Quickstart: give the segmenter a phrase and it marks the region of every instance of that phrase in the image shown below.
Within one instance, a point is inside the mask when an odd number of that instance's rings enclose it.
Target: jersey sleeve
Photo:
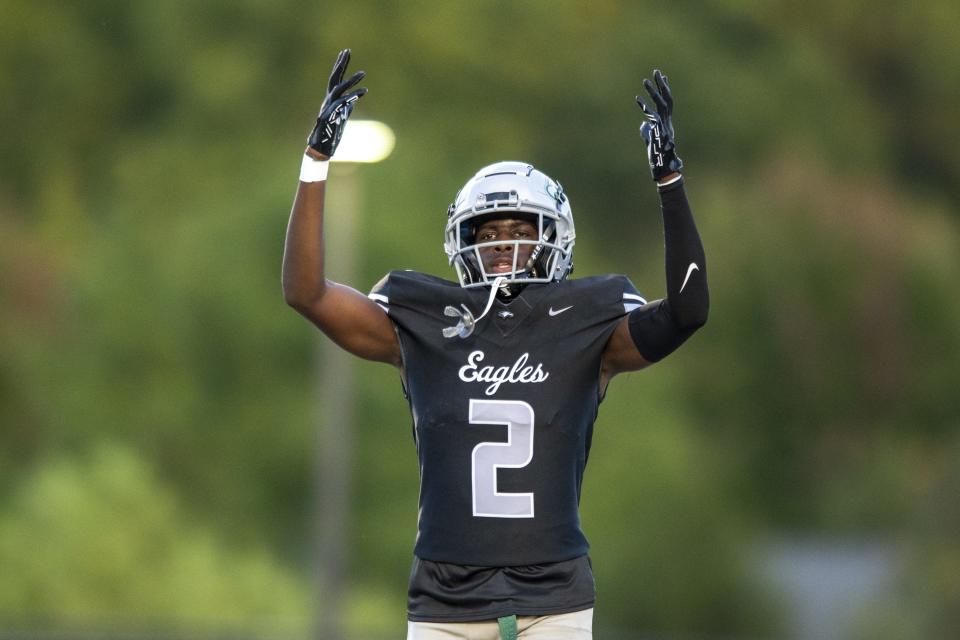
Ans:
[[[415,330],[422,324],[445,323],[449,324],[449,320],[444,320],[442,310],[445,304],[457,305],[463,301],[464,292],[458,285],[430,275],[408,270],[396,270],[388,273],[371,289],[368,297],[384,309],[396,324]]]
[[[635,309],[647,303],[647,299],[641,294],[630,280],[625,276],[618,276],[617,278],[620,284],[621,294],[621,302],[624,314],[629,313]]]
[[[369,298],[378,304],[383,310],[389,314],[389,302],[391,290],[391,272],[381,277],[381,280],[376,283],[368,294]]]
[[[590,314],[594,322],[604,324],[617,321],[625,315],[647,303],[647,299],[639,292],[630,279],[623,275],[616,275],[612,274],[579,280],[584,288],[580,294],[587,297],[592,301]]]

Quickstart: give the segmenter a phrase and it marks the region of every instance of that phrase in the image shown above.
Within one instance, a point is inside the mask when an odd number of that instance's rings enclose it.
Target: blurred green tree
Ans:
[[[306,599],[317,335],[282,303],[279,288],[280,251],[299,155],[336,50],[349,45],[370,89],[357,114],[387,120],[399,136],[391,161],[364,170],[362,290],[392,267],[448,273],[440,243],[446,203],[477,167],[498,159],[528,159],[563,181],[577,215],[577,274],[625,271],[651,299],[663,292],[660,223],[644,162],[633,96],[653,66],[667,71],[677,98],[676,122],[693,202],[710,261],[713,311],[707,328],[666,364],[616,382],[603,407],[585,491],[584,514],[602,584],[598,628],[757,633],[776,627],[776,612],[757,602],[746,561],[756,536],[784,529],[903,536],[939,558],[954,554],[955,522],[915,510],[935,493],[938,453],[955,441],[960,413],[960,309],[957,302],[960,162],[952,150],[959,69],[938,62],[957,58],[960,18],[947,0],[918,4],[675,2],[667,12],[649,2],[399,3],[373,0],[304,6],[267,0],[69,3],[7,0],[0,26],[0,254],[0,546],[18,569],[0,587],[5,616],[21,616],[32,593],[47,593],[50,617],[81,610],[203,619],[177,596],[186,577],[258,610],[297,615]],[[368,636],[402,625],[404,584],[415,525],[416,467],[405,404],[394,371],[364,363],[361,378],[353,532],[351,608]],[[44,500],[87,503],[58,516],[48,543],[87,552],[90,564],[67,582],[42,558],[22,552],[40,528]],[[170,566],[149,589],[122,587],[152,535],[138,520],[156,523]],[[924,622],[938,608],[937,575],[919,571],[909,613]],[[119,528],[126,556],[106,557],[89,515]],[[286,608],[248,585],[262,579],[299,604]],[[226,590],[223,565],[239,562],[237,592]],[[928,538],[915,523],[930,520],[945,532]],[[155,506],[130,519],[124,500]],[[61,610],[52,598],[61,589],[77,603]],[[648,577],[661,589],[635,588]]]

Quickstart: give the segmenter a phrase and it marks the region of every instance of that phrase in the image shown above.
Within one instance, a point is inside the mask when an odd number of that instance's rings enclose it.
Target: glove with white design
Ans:
[[[654,78],[655,84],[648,79],[644,79],[643,84],[657,110],[652,110],[639,95],[635,99],[648,120],[640,128],[640,132],[647,146],[648,158],[653,179],[658,182],[673,173],[682,171],[683,163],[676,153],[675,142],[675,134],[672,122],[673,99],[665,76],[658,70],[654,70]]]
[[[358,71],[344,82],[343,77],[351,55],[350,48],[340,52],[329,79],[328,90],[319,112],[315,127],[307,139],[308,146],[327,158],[332,157],[342,136],[345,125],[353,109],[355,102],[368,91],[364,87],[345,93],[365,77],[365,71]]]

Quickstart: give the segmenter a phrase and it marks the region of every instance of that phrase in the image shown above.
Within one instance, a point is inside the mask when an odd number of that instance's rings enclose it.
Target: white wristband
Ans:
[[[325,181],[327,177],[329,162],[328,160],[321,161],[313,158],[309,154],[304,154],[299,178],[301,182],[314,182]]]

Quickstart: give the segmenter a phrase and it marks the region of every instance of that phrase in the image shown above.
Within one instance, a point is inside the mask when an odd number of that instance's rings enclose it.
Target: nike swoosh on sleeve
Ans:
[[[678,293],[682,293],[683,290],[688,282],[690,277],[695,270],[699,270],[698,266],[695,262],[691,262],[689,266],[684,280],[678,292]]]

